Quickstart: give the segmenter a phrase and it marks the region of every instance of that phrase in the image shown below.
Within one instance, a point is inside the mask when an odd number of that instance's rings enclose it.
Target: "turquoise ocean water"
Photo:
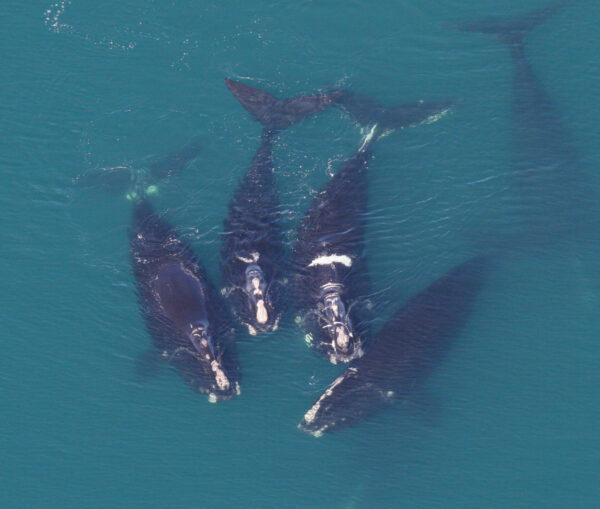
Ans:
[[[127,1],[4,2],[0,7],[2,70],[0,74],[2,249],[0,264],[3,337],[0,361],[0,508],[147,508],[596,507],[600,498],[600,312],[600,237],[596,231],[573,239],[552,238],[542,253],[520,250],[495,264],[473,313],[449,356],[427,383],[427,410],[400,403],[352,428],[315,440],[295,427],[324,388],[342,369],[310,354],[289,315],[277,333],[264,337],[237,336],[243,372],[242,397],[215,405],[192,391],[167,367],[152,378],[139,378],[135,361],[152,344],[138,310],[128,256],[127,232],[131,205],[122,196],[78,187],[73,180],[97,168],[125,165],[141,169],[197,137],[205,142],[200,156],[181,173],[160,184],[154,204],[192,245],[214,279],[218,278],[220,234],[229,199],[258,145],[260,129],[225,88],[223,77],[238,79],[283,97],[345,85],[389,105],[421,99],[459,98],[459,108],[439,122],[394,133],[380,141],[370,168],[368,261],[375,288],[381,293],[375,328],[416,292],[477,251],[471,233],[490,223],[501,229],[515,219],[504,189],[510,174],[511,62],[507,50],[489,37],[455,31],[451,23],[489,15],[516,13],[543,5],[539,0],[399,1]],[[600,157],[600,65],[598,58],[600,3],[578,0],[529,36],[526,49],[539,79],[550,93],[579,153],[590,193],[600,198],[597,161]],[[332,109],[292,127],[280,136],[275,153],[288,244],[311,198],[361,140],[358,128]]]

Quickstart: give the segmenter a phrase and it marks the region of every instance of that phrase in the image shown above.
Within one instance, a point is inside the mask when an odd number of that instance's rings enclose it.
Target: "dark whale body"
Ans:
[[[461,327],[465,322],[482,285],[487,262],[484,257],[475,257],[455,267],[410,300],[394,315],[389,319],[370,344],[363,357],[358,360],[330,385],[305,415],[299,426],[303,430],[317,436],[329,431],[356,424],[372,414],[388,406],[392,401],[410,397],[417,390],[443,358]]]
[[[180,374],[195,390],[208,395],[211,402],[233,398],[239,391],[239,369],[236,355],[230,315],[220,294],[207,277],[202,265],[188,246],[180,239],[172,228],[154,212],[148,201],[139,199],[134,205],[132,226],[130,232],[131,261],[137,289],[140,308],[151,336],[162,357],[175,367]]]
[[[536,27],[546,21],[571,0],[559,0],[515,18],[491,18],[459,25],[461,30],[495,35],[509,50],[513,64],[511,133],[513,150],[513,170],[512,181],[518,201],[519,223],[516,235],[520,235],[519,244],[544,245],[555,241],[555,235],[570,235],[582,227],[587,228],[591,220],[597,225],[597,199],[590,195],[590,187],[571,139],[552,100],[538,79],[526,55],[524,38]]]
[[[272,155],[274,141],[280,131],[296,122],[329,106],[339,94],[335,92],[327,95],[317,95],[278,100],[264,91],[227,79],[226,85],[240,102],[263,127],[260,145],[251,165],[240,182],[230,203],[228,215],[224,222],[224,231],[221,258],[222,283],[236,319],[254,335],[276,329],[282,313],[283,284],[288,275],[280,223],[279,199],[274,180],[274,167]]]
[[[400,129],[435,119],[447,112],[452,105],[452,101],[412,103],[389,109],[366,97],[345,92],[335,103],[359,123],[371,124],[371,130],[357,152],[342,164],[339,170],[325,185],[311,203],[299,230],[292,257],[293,271],[293,302],[299,314],[298,321],[306,332],[307,344],[317,352],[329,358],[331,363],[348,362],[363,355],[363,340],[368,334],[368,298],[372,291],[364,257],[368,187],[367,170],[375,142],[381,132],[392,129]]]
[[[301,324],[307,335],[307,343],[316,351],[328,357],[332,363],[346,362],[363,355],[362,340],[368,333],[367,299],[372,291],[364,256],[367,198],[367,167],[372,151],[370,145],[346,161],[310,204],[299,230],[292,257],[294,272],[292,287],[294,305],[299,311]]]

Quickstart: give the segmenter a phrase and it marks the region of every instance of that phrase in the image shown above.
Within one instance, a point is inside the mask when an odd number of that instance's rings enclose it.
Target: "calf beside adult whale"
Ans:
[[[274,169],[272,154],[274,140],[279,132],[304,118],[328,107],[338,96],[339,92],[278,100],[268,93],[226,78],[225,84],[240,102],[263,127],[260,145],[249,168],[240,182],[230,203],[228,215],[224,222],[224,233],[221,254],[222,284],[237,320],[248,328],[249,332],[254,335],[276,329],[282,313],[282,286],[287,274],[279,216],[279,200],[273,177]]]
[[[392,401],[412,397],[444,356],[461,327],[465,322],[482,285],[486,271],[487,259],[483,257],[475,257],[455,267],[407,302],[382,328],[372,341],[363,357],[359,359],[331,384],[306,413],[299,426],[303,430],[316,436],[341,428],[353,425],[388,406]]]
[[[297,321],[306,332],[307,342],[311,348],[328,358],[332,363],[349,362],[363,355],[363,340],[368,334],[368,319],[367,302],[371,292],[370,280],[367,270],[364,255],[368,187],[367,170],[376,139],[385,132],[435,120],[448,111],[452,105],[452,101],[434,102],[418,102],[388,109],[363,96],[344,92],[335,103],[358,122],[370,128],[357,152],[342,164],[340,168],[311,202],[299,230],[292,257],[293,277],[293,301],[298,313]]]

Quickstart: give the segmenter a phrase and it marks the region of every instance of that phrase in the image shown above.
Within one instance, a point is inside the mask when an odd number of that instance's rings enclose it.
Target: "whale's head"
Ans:
[[[370,376],[362,376],[359,365],[355,364],[347,369],[344,373],[333,381],[305,414],[298,427],[302,430],[316,437],[335,430],[353,425],[361,420],[367,415],[374,412],[388,402],[378,387],[373,384]]]
[[[349,362],[357,358],[361,357],[363,353],[361,341],[353,326],[349,313],[342,298],[339,288],[327,288],[323,293],[320,301],[318,305],[319,309],[319,323],[321,332],[324,337],[322,342],[322,346],[332,363]]]
[[[242,296],[237,296],[244,302],[239,302],[237,313],[241,321],[248,327],[250,334],[254,335],[275,330],[278,326],[279,316],[272,298],[272,289],[268,283],[266,276],[260,265],[254,263],[247,266],[245,273],[244,285],[241,289]]]
[[[211,335],[208,322],[203,321],[190,324],[188,337],[192,345],[179,347],[172,356],[172,362],[182,369],[184,375],[194,390],[207,395],[210,402],[214,402],[231,399],[240,393],[239,384],[235,375],[225,365],[222,349],[219,344],[215,343]]]

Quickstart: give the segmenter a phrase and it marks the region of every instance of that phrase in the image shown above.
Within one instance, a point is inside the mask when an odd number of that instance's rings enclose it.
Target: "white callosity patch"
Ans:
[[[335,388],[344,381],[347,376],[351,373],[356,373],[356,368],[349,368],[344,374],[335,379],[332,383],[326,390],[312,407],[306,413],[304,417],[304,421],[309,424],[313,421],[323,402],[326,398],[331,397]]]
[[[220,390],[226,390],[230,388],[230,383],[227,377],[217,361],[213,360],[211,363],[211,368],[215,374],[216,382]]]
[[[244,257],[236,254],[236,258],[243,262],[248,264],[257,263],[261,255],[257,252],[253,252],[251,253],[250,254],[250,258]]]
[[[257,302],[256,319],[259,324],[263,324],[267,322],[268,320],[268,313],[264,304],[264,300],[260,298]]]
[[[304,417],[304,421],[308,424],[310,424],[314,419],[320,407],[320,401],[319,401],[313,405],[313,407],[307,411]]]
[[[345,327],[341,326],[340,326],[338,327],[337,328],[337,337],[335,342],[337,347],[344,349],[344,350],[347,349],[350,341],[350,337],[347,333]]]
[[[451,106],[435,114],[430,116],[421,123],[426,124],[430,124],[436,122],[446,115],[451,111],[452,107]]]
[[[311,267],[323,265],[330,265],[336,263],[342,264],[347,267],[351,267],[352,263],[352,259],[347,255],[340,255],[335,254],[329,255],[320,256],[312,260],[308,267]]]

